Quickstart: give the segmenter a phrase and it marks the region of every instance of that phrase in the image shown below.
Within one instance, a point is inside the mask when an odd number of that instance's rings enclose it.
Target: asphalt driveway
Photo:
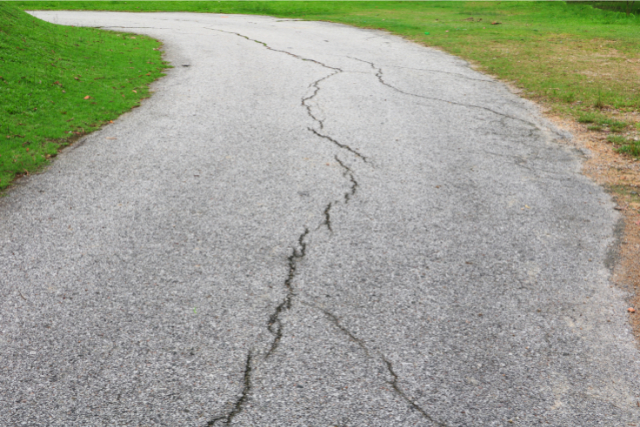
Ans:
[[[177,13],[33,12],[46,21],[147,34],[162,40],[173,69],[152,87],[156,93],[141,106],[65,151],[46,172],[21,181],[0,204],[0,426],[512,426],[640,426],[640,356],[626,320],[625,294],[609,280],[618,217],[608,194],[580,174],[581,154],[556,140],[569,137],[544,120],[534,106],[458,58],[379,32],[326,23],[285,20],[265,17]]]

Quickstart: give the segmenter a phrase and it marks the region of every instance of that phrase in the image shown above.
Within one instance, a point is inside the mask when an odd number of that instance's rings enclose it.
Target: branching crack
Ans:
[[[284,298],[277,306],[268,319],[267,329],[274,336],[263,359],[268,359],[277,349],[283,336],[283,326],[281,315],[292,307],[293,300],[296,295],[296,290],[293,283],[300,263],[306,255],[307,249],[307,236],[311,233],[306,226],[304,231],[299,235],[297,245],[292,250],[291,254],[288,258],[288,270],[284,285],[286,294]],[[304,61],[312,62],[326,68],[333,70],[330,74],[315,81],[308,86],[314,90],[312,94],[301,99],[301,106],[305,108],[310,118],[317,123],[320,130],[324,129],[324,121],[314,115],[310,101],[316,97],[320,90],[320,83],[342,72],[342,69],[330,66],[313,59],[306,58],[283,50],[274,49],[263,42],[248,37],[239,33],[204,27],[207,29],[235,35],[257,43],[269,50],[285,54]],[[241,395],[236,402],[232,410],[226,415],[212,419],[207,425],[211,427],[220,421],[229,426],[235,416],[242,411],[251,391],[251,375],[253,367],[252,352],[248,353],[244,377],[244,385]],[[344,193],[344,204],[348,203],[351,197],[355,196],[358,186],[354,171],[335,154],[335,159],[343,170],[343,174],[351,183],[349,190]],[[309,127],[308,130],[317,136],[326,140],[343,150],[347,151],[365,163],[368,163],[368,159],[350,146],[346,145],[327,135],[322,134],[316,129]],[[331,218],[331,208],[340,201],[332,201],[327,204],[323,212],[324,221],[318,228],[326,226],[329,231],[333,233]],[[360,342],[361,347],[366,351],[364,344]],[[339,327],[339,322],[335,318],[335,322]],[[354,336],[350,335],[351,339],[357,340]],[[344,333],[348,333],[347,329],[343,329]]]
[[[368,163],[368,159],[357,151],[353,149],[349,146],[341,143],[331,137],[320,133],[316,130],[312,128],[308,128],[308,130],[318,136],[331,142],[337,146],[341,148],[350,152],[363,161],[363,162]]]
[[[215,426],[217,422],[221,421],[228,426],[232,422],[233,418],[243,411],[246,402],[249,396],[252,386],[251,377],[253,368],[252,363],[253,358],[252,351],[249,351],[247,356],[243,378],[244,380],[243,388],[239,397],[236,401],[233,407],[229,413],[223,416],[219,416],[208,421],[207,426],[211,427]]]
[[[378,353],[374,357],[374,353],[368,348],[363,340],[357,337],[341,323],[337,316],[325,309],[309,303],[303,303],[320,311],[329,319],[331,323],[352,341],[360,347],[368,358],[374,359],[378,358],[383,363],[391,378],[387,382],[396,394],[406,402],[412,408],[422,415],[426,419],[440,427],[447,427],[446,424],[435,419],[407,395],[398,383],[399,378],[395,371],[391,362],[383,355]]]
[[[251,38],[240,33],[211,28],[205,27],[206,29],[235,35],[259,44],[269,50],[285,54],[301,60],[315,63],[325,68],[333,70],[334,72],[317,80],[310,85],[310,87],[314,88],[314,92],[308,97],[302,98],[301,105],[306,109],[309,116],[319,125],[320,129],[324,129],[324,121],[316,117],[311,110],[311,107],[308,102],[316,96],[320,89],[319,84],[323,81],[335,75],[344,72],[340,68],[331,66],[314,59],[303,57],[287,51],[273,48],[264,42]],[[333,143],[337,146],[350,152],[367,163],[367,158],[347,145],[339,142],[333,138],[326,135],[321,134],[316,130],[312,128],[308,128],[308,130],[320,137],[325,139]]]
[[[500,116],[514,120],[525,124],[531,126],[536,129],[542,130],[539,125],[530,121],[497,111],[491,108],[473,104],[469,104],[433,97],[411,93],[398,88],[390,84],[384,80],[382,69],[378,67],[376,67],[374,63],[357,58],[349,57],[350,59],[369,64],[375,71],[375,75],[381,84],[390,88],[399,93],[409,96],[430,100],[449,103],[450,104],[470,108],[474,108],[484,110]],[[552,130],[553,132],[562,137],[565,136],[556,131]]]
[[[267,327],[269,331],[274,337],[269,350],[264,358],[268,358],[275,351],[279,344],[283,334],[283,326],[280,317],[282,312],[291,308],[292,299],[295,295],[295,290],[293,286],[293,281],[295,277],[298,264],[306,255],[306,244],[305,239],[309,233],[309,229],[305,228],[304,232],[298,237],[298,248],[293,248],[292,253],[288,258],[288,273],[284,283],[287,293],[284,299],[276,308],[274,312],[269,318]]]
[[[343,196],[343,201],[345,205],[348,204],[349,200],[356,194],[358,186],[358,182],[355,178],[353,170],[346,164],[336,155],[334,157],[336,161],[343,169],[343,176],[349,179],[351,185],[348,191],[345,192]],[[318,226],[318,229],[324,226],[326,226],[330,233],[333,233],[333,231],[330,212],[334,205],[340,203],[340,201],[334,201],[328,203],[325,208],[323,212],[324,217],[324,221]]]
[[[324,121],[315,116],[312,111],[311,106],[308,102],[316,96],[320,90],[319,84],[323,81],[328,79],[333,76],[343,71],[340,69],[335,69],[338,70],[312,83],[310,87],[314,88],[314,92],[309,96],[301,99],[301,105],[306,109],[307,113],[313,120],[319,124],[320,129],[324,129]]]

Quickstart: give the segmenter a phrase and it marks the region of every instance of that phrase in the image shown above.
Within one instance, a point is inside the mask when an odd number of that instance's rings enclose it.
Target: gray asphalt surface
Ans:
[[[0,425],[5,426],[621,426],[640,425],[640,357],[627,324],[625,294],[611,284],[609,266],[618,218],[608,194],[580,174],[580,153],[553,141],[565,136],[544,120],[533,106],[461,60],[384,33],[331,24],[260,17],[165,13],[35,12],[37,17],[62,24],[92,26],[147,34],[162,40],[173,69],[153,87],[156,94],[139,108],[66,150],[46,172],[23,180],[0,203]]]

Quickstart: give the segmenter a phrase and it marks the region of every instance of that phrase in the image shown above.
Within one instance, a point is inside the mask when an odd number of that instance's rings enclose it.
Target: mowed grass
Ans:
[[[640,13],[640,1],[613,1],[610,0],[606,1],[578,1],[578,3],[587,4],[600,9],[608,10],[612,10],[620,12],[637,14]]]
[[[203,1],[193,2],[119,1],[79,2],[19,2],[21,7],[37,9],[87,9],[141,11],[180,11],[257,14],[293,18],[339,22],[361,27],[383,29],[423,44],[440,48],[474,62],[479,69],[512,83],[523,90],[524,96],[549,106],[552,112],[592,124],[594,131],[619,134],[622,138],[612,139],[622,152],[632,155],[640,150],[638,127],[640,104],[640,17],[619,12],[597,9],[588,4],[557,2],[296,2],[215,2]]]
[[[158,41],[137,35],[108,32],[95,29],[67,27],[47,23],[32,17],[11,4],[0,2],[0,190],[6,188],[16,176],[37,170],[55,156],[60,148],[107,123],[138,104],[142,98],[149,96],[148,84],[162,75],[162,70],[166,67],[161,58]]]

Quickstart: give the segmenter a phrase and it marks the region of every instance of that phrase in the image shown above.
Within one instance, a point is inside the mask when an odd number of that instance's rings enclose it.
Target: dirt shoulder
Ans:
[[[613,248],[615,252],[612,280],[617,285],[630,293],[628,316],[636,338],[640,347],[640,160],[617,153],[605,134],[588,130],[587,125],[579,123],[569,119],[547,114],[547,118],[563,129],[570,131],[573,135],[573,140],[566,143],[582,149],[587,149],[589,154],[583,164],[583,173],[610,192],[622,216],[621,232],[617,247]]]

